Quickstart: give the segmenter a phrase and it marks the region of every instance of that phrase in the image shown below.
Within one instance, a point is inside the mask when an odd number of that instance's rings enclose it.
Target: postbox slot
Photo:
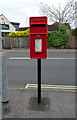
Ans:
[[[43,27],[47,25],[44,24],[32,24],[31,27]]]

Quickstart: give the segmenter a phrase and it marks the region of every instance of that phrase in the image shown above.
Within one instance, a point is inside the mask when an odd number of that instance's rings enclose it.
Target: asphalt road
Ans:
[[[75,60],[73,59],[61,59],[64,58],[74,58],[75,56],[75,54],[73,53],[49,53],[48,56],[48,58],[61,58],[57,60],[57,59],[54,60],[50,59],[42,60],[42,82],[43,84],[58,85],[75,85]],[[9,87],[25,87],[25,85],[29,83],[30,84],[37,83],[37,60],[33,59],[35,60],[27,60],[29,59],[23,60],[10,60],[10,57],[29,57],[29,53],[5,53],[5,59],[7,67],[6,70],[7,68],[7,76],[9,83]],[[4,61],[3,62],[4,64]]]

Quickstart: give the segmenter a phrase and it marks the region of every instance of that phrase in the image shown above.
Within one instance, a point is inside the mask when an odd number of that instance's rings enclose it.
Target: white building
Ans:
[[[16,31],[15,25],[14,27],[11,22],[2,14],[0,16],[0,23],[2,27],[1,28],[1,32],[12,32]]]

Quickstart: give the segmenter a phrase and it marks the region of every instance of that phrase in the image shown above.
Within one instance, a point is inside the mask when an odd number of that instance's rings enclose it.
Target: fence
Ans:
[[[30,41],[29,37],[13,37],[5,36],[3,37],[2,38],[2,45],[4,49],[8,49],[17,48],[28,48],[29,46]]]
[[[17,48],[29,48],[30,44],[30,40],[29,37],[13,37],[5,36],[3,37],[2,38],[2,45],[4,49],[8,49]],[[77,37],[73,36],[70,36],[66,45],[66,47],[70,46],[74,48],[77,48]]]
[[[73,48],[77,48],[77,37],[75,36],[69,36],[68,42],[67,42],[66,46],[69,46]]]

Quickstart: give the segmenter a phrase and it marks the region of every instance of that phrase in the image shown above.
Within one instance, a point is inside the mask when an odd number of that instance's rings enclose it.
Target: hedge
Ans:
[[[30,29],[28,29],[24,31],[14,32],[9,33],[9,36],[13,37],[18,36],[30,36],[30,32],[29,34]]]
[[[65,25],[62,25],[58,28],[60,28],[59,31],[49,31],[48,34],[48,47],[51,47],[52,46],[57,48],[61,46],[66,44],[68,40],[68,35],[66,31],[67,29]]]

